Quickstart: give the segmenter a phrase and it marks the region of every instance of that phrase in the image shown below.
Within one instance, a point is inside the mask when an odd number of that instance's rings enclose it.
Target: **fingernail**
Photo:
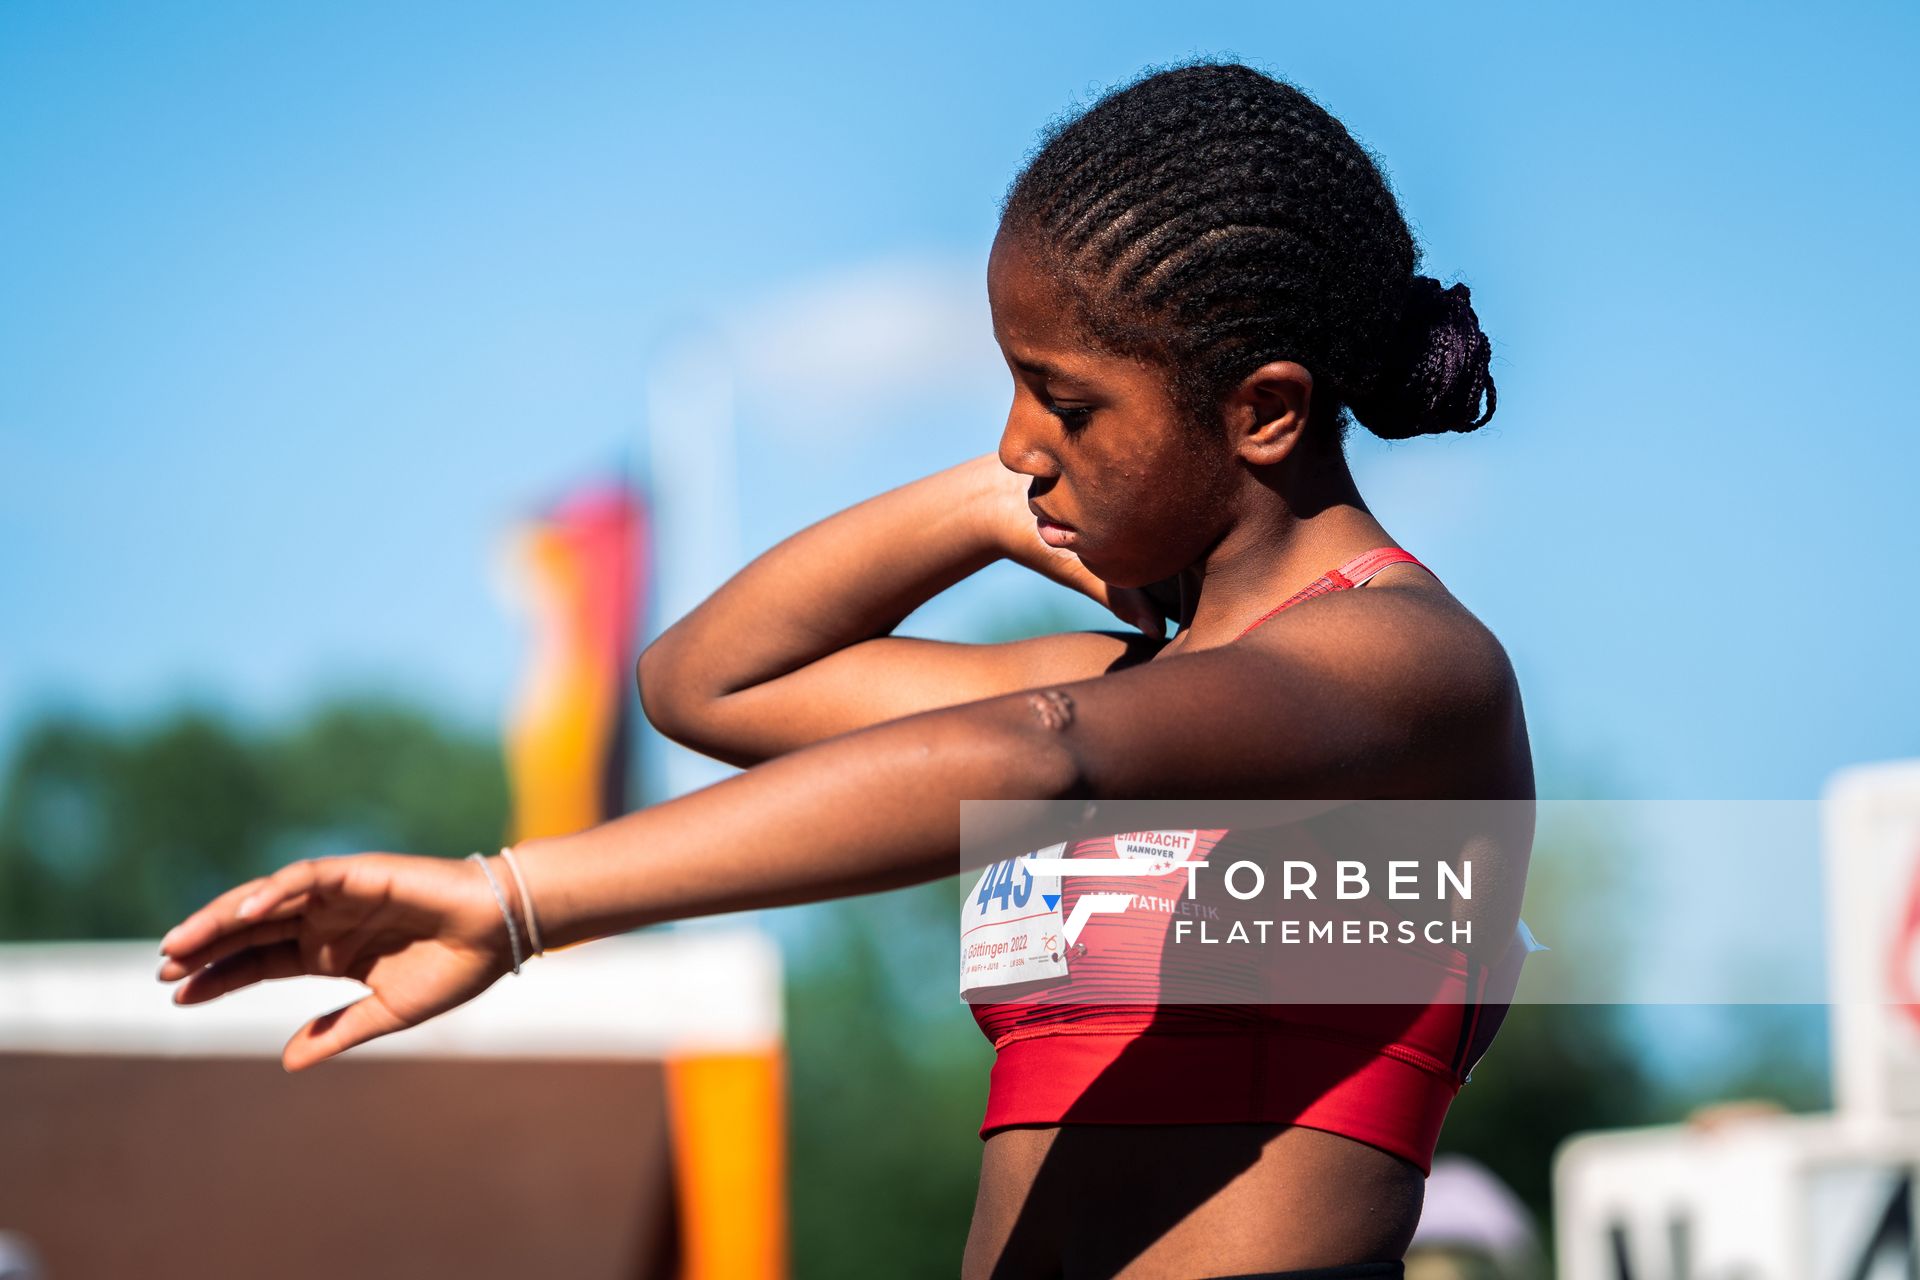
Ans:
[[[159,947],[160,954],[165,955],[168,951],[175,939],[177,933],[177,929],[168,932],[161,941]]]
[[[245,899],[240,903],[236,911],[236,916],[240,918],[246,918],[258,911],[260,904],[260,896],[256,894]]]
[[[163,962],[156,971],[156,979],[160,981],[166,981],[166,972],[167,966],[171,963],[171,959]]]

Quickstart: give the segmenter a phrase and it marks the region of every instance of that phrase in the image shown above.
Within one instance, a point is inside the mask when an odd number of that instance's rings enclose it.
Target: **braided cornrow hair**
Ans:
[[[1489,344],[1470,303],[1470,289],[1415,273],[1419,252],[1392,191],[1369,152],[1331,115],[1299,89],[1240,63],[1203,60],[1150,71],[1048,128],[1001,202],[1001,229],[1034,247],[1093,346],[1121,356],[1145,359],[1165,369],[1169,394],[1190,424],[1217,424],[1221,397],[1251,371],[1269,360],[1294,359],[1314,376],[1312,427],[1344,439],[1349,414],[1386,439],[1476,429],[1495,413]]]

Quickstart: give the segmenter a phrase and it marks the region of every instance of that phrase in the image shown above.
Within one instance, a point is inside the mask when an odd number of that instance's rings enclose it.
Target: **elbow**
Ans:
[[[634,669],[635,684],[643,714],[656,731],[676,743],[693,746],[699,738],[698,698],[688,696],[686,682],[674,671],[669,651],[664,649],[658,639],[640,653]]]
[[[1061,690],[1039,690],[1019,693],[996,701],[996,722],[1002,733],[995,750],[1019,775],[1005,780],[1011,792],[1036,799],[1085,801],[1097,798],[1097,786],[1073,717],[1071,700]]]
[[[634,678],[642,713],[653,729],[668,740],[710,758],[744,770],[770,755],[724,694],[711,692],[675,655],[663,636],[645,649],[635,663]]]

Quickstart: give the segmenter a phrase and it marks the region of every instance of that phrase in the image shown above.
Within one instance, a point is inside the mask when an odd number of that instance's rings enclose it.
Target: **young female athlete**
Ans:
[[[1007,193],[986,273],[994,330],[1013,376],[1014,398],[997,450],[853,506],[764,553],[646,650],[637,672],[645,711],[665,733],[746,771],[694,793],[567,837],[531,840],[481,864],[384,852],[305,860],[226,892],[176,926],[162,945],[178,1003],[198,1003],[261,980],[314,973],[355,978],[372,994],[301,1028],[282,1055],[292,1072],[470,1001],[510,970],[530,923],[549,949],[679,918],[873,892],[950,876],[959,868],[961,800],[1072,801],[1082,825],[1061,824],[1056,805],[1010,806],[996,858],[1079,839],[1072,856],[1114,843],[1099,802],[1151,796],[1209,829],[1207,799],[1269,798],[1305,818],[1352,799],[1532,800],[1533,774],[1516,681],[1500,643],[1374,519],[1342,455],[1350,417],[1387,439],[1476,428],[1494,412],[1488,351],[1465,289],[1416,274],[1417,248],[1385,179],[1347,130],[1299,90],[1242,65],[1201,61],[1147,74],[1055,127]],[[1511,876],[1488,897],[1482,946],[1434,953],[1466,996],[1423,1011],[1372,1005],[1279,1021],[1228,1003],[1188,1012],[1080,1006],[1077,1026],[1019,999],[974,1006],[996,1048],[978,1200],[962,1270],[968,1276],[1399,1276],[1441,1116],[1498,1021],[1499,971],[1509,976],[1518,894]],[[969,646],[890,635],[925,600],[1003,556],[1084,592],[1138,627]],[[1072,961],[1098,975],[1101,947]],[[1525,855],[1501,835],[1510,870]]]

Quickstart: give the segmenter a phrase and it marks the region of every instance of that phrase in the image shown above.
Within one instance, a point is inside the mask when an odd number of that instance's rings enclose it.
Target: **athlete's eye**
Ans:
[[[1075,432],[1085,427],[1089,418],[1095,411],[1093,407],[1065,406],[1048,403],[1044,406],[1046,411],[1060,419],[1068,432]]]

